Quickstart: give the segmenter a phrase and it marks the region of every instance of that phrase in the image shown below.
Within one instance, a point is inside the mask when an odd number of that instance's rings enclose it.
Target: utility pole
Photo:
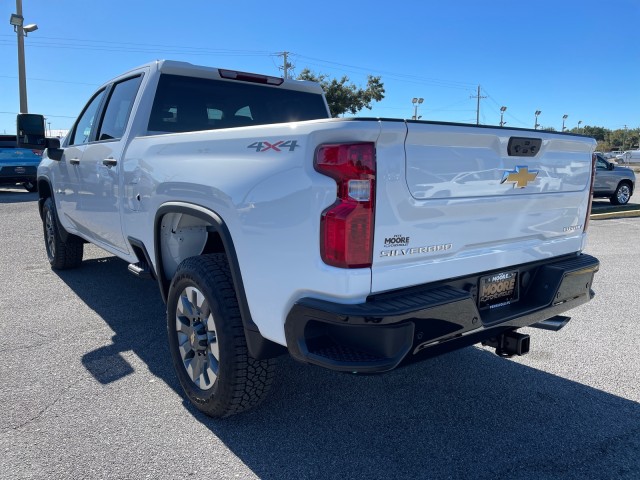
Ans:
[[[478,85],[477,90],[477,96],[471,95],[470,98],[476,98],[477,100],[477,113],[476,124],[479,125],[480,104],[480,100],[484,98],[488,98],[485,96],[481,96],[481,87],[482,86]]]
[[[625,123],[624,127],[625,133],[624,131],[623,141],[622,150],[625,151],[626,139],[628,126]]]
[[[289,78],[288,73],[289,69],[294,67],[293,66],[292,64],[288,62],[288,55],[290,52],[285,51],[280,53],[277,55],[283,57],[283,66],[278,68],[283,69],[283,78],[287,79]]]

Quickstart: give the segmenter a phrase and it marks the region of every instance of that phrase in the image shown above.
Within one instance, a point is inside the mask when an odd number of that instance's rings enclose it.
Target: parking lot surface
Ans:
[[[256,410],[224,420],[214,420],[202,415],[184,400],[172,368],[166,340],[165,309],[155,283],[133,277],[124,262],[92,246],[86,246],[84,263],[77,271],[53,272],[46,261],[36,195],[16,189],[0,189],[0,211],[2,215],[0,270],[0,479],[150,478],[377,479],[419,478],[456,479],[640,479],[640,266],[640,217],[590,222],[587,252],[601,259],[601,269],[594,282],[595,300],[571,312],[572,320],[561,332],[525,329],[531,336],[531,354],[511,359],[498,358],[489,348],[471,347],[378,376],[352,376],[303,365],[284,357],[278,360],[278,375],[270,397]],[[265,273],[265,288],[274,280],[273,273]]]

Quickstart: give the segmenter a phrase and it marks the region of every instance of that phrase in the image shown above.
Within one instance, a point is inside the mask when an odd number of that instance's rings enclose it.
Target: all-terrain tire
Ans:
[[[167,321],[169,345],[173,363],[178,377],[185,394],[198,409],[207,415],[218,418],[225,417],[247,410],[257,405],[266,397],[274,378],[275,360],[256,360],[249,355],[237,298],[226,255],[222,254],[208,254],[185,259],[178,267],[170,286],[167,305]]]
[[[45,245],[48,259],[52,269],[59,270],[75,268],[81,264],[83,255],[83,241],[77,236],[70,234],[66,234],[66,240],[63,240],[59,230],[59,226],[55,204],[52,198],[48,197],[44,202],[42,216]]]

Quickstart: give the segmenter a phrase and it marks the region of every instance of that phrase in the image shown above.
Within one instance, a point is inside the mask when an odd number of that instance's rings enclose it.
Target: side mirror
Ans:
[[[21,114],[23,113],[17,115],[17,144],[18,148],[26,148],[34,150],[43,150],[45,147],[45,125],[44,116],[37,114]]]
[[[614,163],[608,163],[608,170],[614,170],[615,166]]]
[[[51,159],[57,161],[61,161],[64,150],[60,148],[60,140],[57,138],[45,138],[45,145],[46,149],[45,153],[47,157]]]
[[[57,138],[46,138],[45,141],[45,148],[58,149],[60,148],[60,140]]]

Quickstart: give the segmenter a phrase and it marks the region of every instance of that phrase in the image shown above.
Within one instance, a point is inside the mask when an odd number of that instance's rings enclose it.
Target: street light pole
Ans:
[[[566,113],[564,116],[563,114],[562,132],[566,131],[565,130],[565,122],[568,117],[568,116]]]
[[[500,127],[503,127],[504,123],[505,124],[507,123],[503,121],[503,117],[504,113],[505,112],[507,108],[506,106],[502,106],[500,109],[501,114],[500,119]]]
[[[413,118],[414,120],[418,120],[419,119],[418,114],[418,105],[422,104],[424,100],[425,99],[420,97],[420,98],[415,97],[412,99],[412,103],[414,106],[414,113]]]
[[[541,112],[540,110],[536,110],[535,113],[534,130],[538,130],[536,129],[540,126],[537,121],[538,116],[542,113]]]
[[[20,97],[20,113],[28,113],[26,79],[24,41],[24,37],[29,33],[34,31],[38,28],[36,24],[24,25],[24,18],[22,14],[22,0],[16,0],[16,14],[12,14],[10,20],[10,24],[14,26],[14,30],[17,34],[18,54],[19,93]]]
[[[580,125],[582,124],[582,120],[579,120],[577,125],[578,133],[580,133]]]
[[[28,113],[26,86],[25,58],[24,45],[24,39],[23,22],[21,22],[16,28],[18,47],[18,59],[19,81],[20,107],[20,113]],[[16,15],[23,18],[22,13],[22,0],[16,0]]]

